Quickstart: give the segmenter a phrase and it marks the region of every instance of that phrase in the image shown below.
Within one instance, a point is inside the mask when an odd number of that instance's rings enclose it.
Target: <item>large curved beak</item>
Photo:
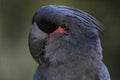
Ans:
[[[29,35],[29,48],[32,56],[35,60],[36,61],[39,63],[39,58],[42,53],[41,47],[42,48],[45,44],[47,37],[48,39],[48,34],[43,32],[43,31],[39,29],[36,23],[33,23],[30,30]]]

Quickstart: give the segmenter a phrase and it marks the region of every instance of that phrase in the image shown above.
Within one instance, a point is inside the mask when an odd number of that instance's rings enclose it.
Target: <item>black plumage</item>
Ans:
[[[98,31],[102,31],[103,29],[100,24],[97,20],[87,13],[81,10],[65,6],[55,5],[47,5],[49,6],[44,6],[37,10],[33,18],[32,22],[32,26],[30,30],[29,41],[29,46],[31,54],[35,60],[39,65],[35,73],[34,80],[110,80],[110,77],[108,71],[106,67],[102,61],[102,50],[100,40],[98,33]]]

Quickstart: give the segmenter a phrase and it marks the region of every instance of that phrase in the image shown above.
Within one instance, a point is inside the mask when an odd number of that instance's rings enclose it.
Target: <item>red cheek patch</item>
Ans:
[[[65,31],[60,25],[54,32],[50,33],[50,37],[53,37],[55,35],[53,34],[63,33],[67,33],[67,31]]]

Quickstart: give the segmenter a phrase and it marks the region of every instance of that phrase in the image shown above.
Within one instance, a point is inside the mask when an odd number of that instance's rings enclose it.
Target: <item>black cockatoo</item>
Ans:
[[[98,31],[102,31],[102,28],[100,24],[97,20],[87,13],[81,10],[65,6],[57,5],[47,5],[49,6],[44,6],[37,10],[33,17],[32,22],[32,26],[30,30],[29,37],[29,45],[30,51],[32,56],[38,64],[39,65],[37,69],[33,78],[33,80],[110,80],[109,72],[108,71],[106,67],[102,61],[102,50],[100,40],[98,33]]]

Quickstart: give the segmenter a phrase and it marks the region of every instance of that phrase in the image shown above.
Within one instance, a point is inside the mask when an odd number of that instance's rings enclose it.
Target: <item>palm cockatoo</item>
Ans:
[[[93,17],[87,13],[81,10],[70,7],[58,5],[48,5],[42,7],[36,11],[34,15],[32,20],[32,24],[29,35],[29,46],[31,54],[34,59],[38,64],[38,67],[35,72],[33,80],[110,80],[110,78],[108,70],[104,64],[102,60],[102,51],[101,44],[99,36],[98,31],[102,31],[102,28],[99,22]]]

